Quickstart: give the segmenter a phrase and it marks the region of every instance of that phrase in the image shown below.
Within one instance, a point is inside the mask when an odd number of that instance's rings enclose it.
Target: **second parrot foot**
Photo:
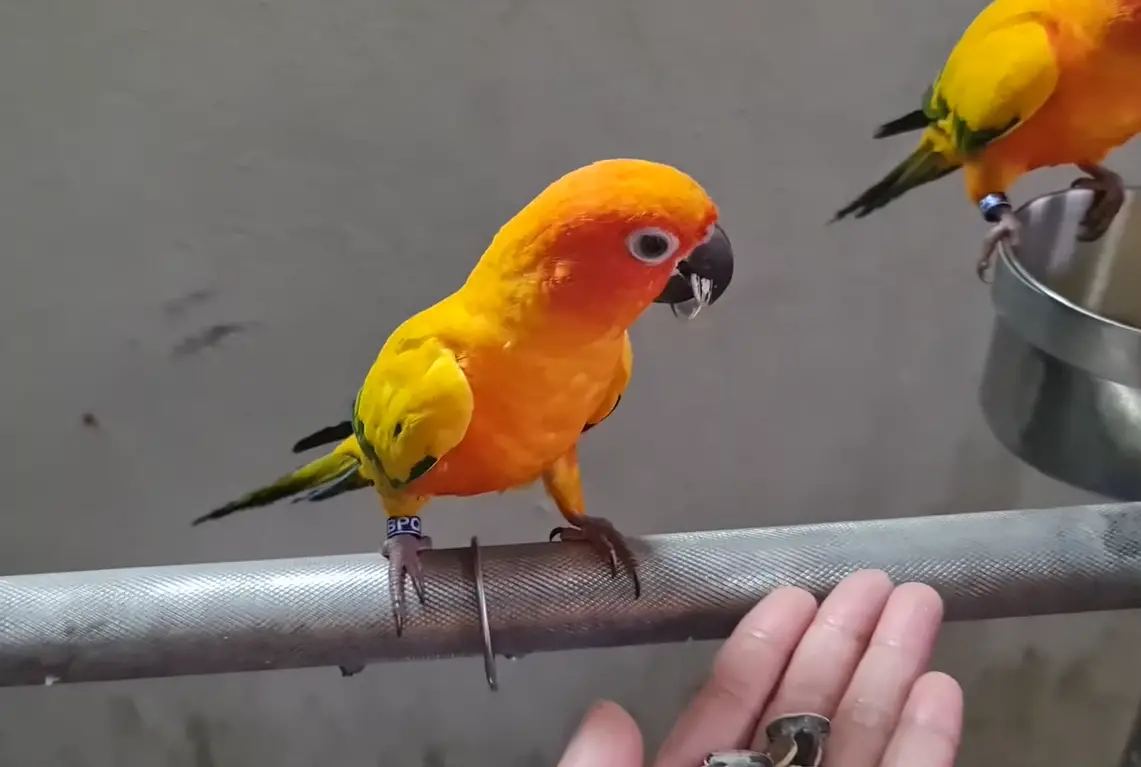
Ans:
[[[418,599],[421,604],[425,604],[424,577],[419,555],[422,550],[432,549],[431,537],[402,534],[387,538],[380,552],[388,559],[388,583],[397,636],[400,636],[407,621],[407,607],[405,574],[411,583]]]
[[[1123,180],[1119,175],[1101,166],[1078,166],[1087,175],[1074,181],[1070,187],[1092,190],[1093,198],[1081,222],[1078,237],[1079,241],[1088,242],[1099,240],[1106,232],[1124,203],[1125,191]]]
[[[563,541],[587,541],[609,565],[612,577],[617,577],[619,563],[633,580],[635,598],[640,597],[641,589],[636,564],[632,553],[622,534],[606,519],[584,515],[572,521],[573,527],[556,527],[551,531],[550,540],[557,538]]]
[[[1021,233],[1021,224],[1012,211],[1008,209],[1003,213],[1001,218],[987,233],[984,238],[981,256],[976,265],[976,272],[980,280],[987,282],[987,273],[992,265],[1000,243],[1004,242],[1012,248],[1016,248],[1020,245]]]

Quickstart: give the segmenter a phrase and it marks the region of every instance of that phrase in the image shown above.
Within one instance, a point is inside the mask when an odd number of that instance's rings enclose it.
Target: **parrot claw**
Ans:
[[[622,534],[606,519],[584,515],[573,520],[573,527],[556,527],[550,532],[549,540],[559,539],[563,541],[587,541],[609,565],[612,578],[617,578],[619,563],[630,576],[633,582],[635,600],[640,596],[641,588],[634,557]]]
[[[389,578],[388,582],[397,636],[401,636],[407,620],[407,610],[405,574],[411,582],[415,593],[420,603],[425,605],[424,577],[419,555],[422,550],[432,549],[432,539],[428,536],[417,536],[405,534],[395,536],[386,540],[381,550],[382,555],[388,559]]]
[[[1070,188],[1090,189],[1094,195],[1087,211],[1080,224],[1078,240],[1084,242],[1091,242],[1100,239],[1107,231],[1124,203],[1125,193],[1123,179],[1117,174],[1100,166],[1087,166],[1083,165],[1078,167],[1089,176],[1076,179]]]
[[[1019,247],[1021,236],[1021,224],[1012,211],[1008,209],[1002,213],[1001,219],[985,235],[983,243],[982,254],[976,265],[976,273],[979,279],[985,283],[989,282],[987,274],[992,264],[1000,243],[1005,241],[1010,247],[1015,248]]]

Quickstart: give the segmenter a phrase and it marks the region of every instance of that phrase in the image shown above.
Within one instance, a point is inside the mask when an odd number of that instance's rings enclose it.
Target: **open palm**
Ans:
[[[824,758],[825,767],[953,767],[962,727],[962,692],[957,682],[945,674],[926,671],[942,619],[942,602],[934,589],[914,582],[895,587],[881,571],[860,571],[843,580],[819,606],[808,591],[784,587],[769,594],[745,616],[717,655],[709,679],[677,721],[653,763],[655,767],[699,767],[711,753],[739,749],[766,750],[765,726],[779,717],[808,711],[832,720]],[[637,725],[619,705],[607,701],[590,710],[560,762],[560,767],[642,767],[645,748]]]

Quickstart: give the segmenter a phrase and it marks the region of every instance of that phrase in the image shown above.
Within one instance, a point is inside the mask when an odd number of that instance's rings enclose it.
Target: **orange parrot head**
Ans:
[[[688,319],[720,298],[733,276],[733,254],[728,240],[718,223],[718,208],[703,188],[690,176],[668,165],[638,159],[613,159],[596,162],[568,173],[548,186],[499,231],[469,281],[491,278],[519,306],[534,307],[549,316],[570,319],[584,330],[625,329],[652,303],[667,303],[678,315]]]

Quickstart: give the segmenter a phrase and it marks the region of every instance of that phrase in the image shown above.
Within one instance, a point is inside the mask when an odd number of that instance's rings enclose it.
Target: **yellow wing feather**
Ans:
[[[366,459],[367,473],[381,492],[397,491],[422,476],[463,440],[471,421],[474,403],[472,389],[454,353],[435,337],[406,338],[399,329],[381,351],[365,379],[354,404],[353,423],[354,434]]]
[[[996,3],[982,12],[966,31],[950,55],[941,73],[932,86],[929,102],[924,111],[933,122],[923,136],[938,153],[964,160],[982,150],[987,144],[1014,130],[1040,109],[1054,91],[1058,81],[1059,67],[1049,33],[1050,20],[1040,14],[1026,12],[1009,15],[1009,3]]]

